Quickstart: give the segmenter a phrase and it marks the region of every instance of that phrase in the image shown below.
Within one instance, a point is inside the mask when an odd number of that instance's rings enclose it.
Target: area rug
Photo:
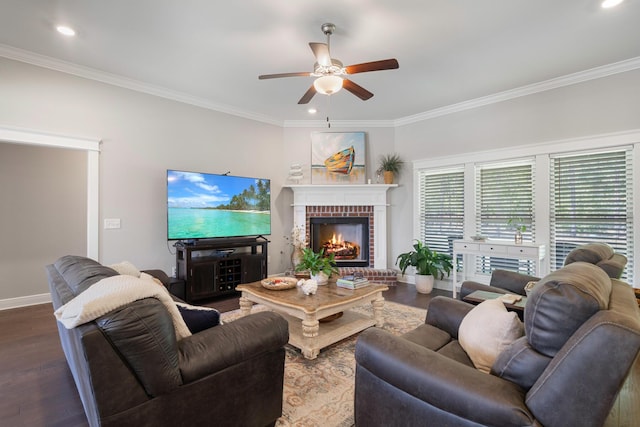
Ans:
[[[308,360],[303,357],[299,350],[289,345],[286,346],[285,370],[284,376],[283,415],[276,423],[276,427],[353,427],[355,362],[354,355],[357,334],[322,350],[316,359]],[[426,310],[385,301],[383,312],[385,323],[383,328],[396,335],[404,334],[425,322]],[[223,313],[221,317],[224,322],[230,322],[239,317],[239,310]],[[367,315],[372,316],[371,306],[363,306],[353,310]],[[254,306],[253,312],[267,309],[263,306]]]

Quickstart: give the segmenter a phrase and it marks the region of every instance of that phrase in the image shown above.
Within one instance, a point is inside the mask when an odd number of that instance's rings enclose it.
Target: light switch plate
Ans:
[[[107,218],[109,219],[104,219],[104,229],[120,229],[121,227],[121,222],[119,218]]]

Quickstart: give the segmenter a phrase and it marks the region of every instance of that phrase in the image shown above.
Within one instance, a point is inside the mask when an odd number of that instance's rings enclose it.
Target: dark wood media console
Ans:
[[[176,277],[185,281],[185,300],[190,303],[198,300],[236,293],[235,288],[238,284],[254,282],[267,277],[267,248],[268,240],[258,236],[258,238],[232,238],[201,242],[190,244],[182,242],[176,243]]]

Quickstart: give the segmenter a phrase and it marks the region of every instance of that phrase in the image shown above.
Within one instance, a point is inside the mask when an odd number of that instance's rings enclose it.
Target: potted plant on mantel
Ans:
[[[416,272],[415,278],[416,286],[416,290],[420,293],[428,294],[432,291],[435,276],[442,280],[446,272],[448,277],[453,267],[451,257],[447,254],[439,253],[425,245],[421,241],[417,240],[413,246],[413,250],[399,255],[396,260],[396,265],[399,265],[403,276],[406,270],[409,266],[414,267]]]
[[[389,154],[381,156],[380,161],[379,171],[383,172],[385,184],[392,184],[394,180],[394,176],[399,174],[403,167],[404,163],[398,154]]]
[[[295,269],[298,272],[307,270],[310,274],[311,278],[315,280],[319,285],[327,283],[332,273],[338,273],[339,271],[335,262],[335,254],[332,253],[327,256],[324,255],[324,249],[322,249],[317,253],[310,248],[302,248],[302,256],[300,261],[297,265]]]

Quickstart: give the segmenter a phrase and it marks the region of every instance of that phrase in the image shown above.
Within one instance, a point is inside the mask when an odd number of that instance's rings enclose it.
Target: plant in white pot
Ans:
[[[322,249],[317,253],[310,248],[302,248],[302,256],[300,262],[296,267],[296,271],[309,271],[311,278],[315,280],[319,285],[327,283],[332,273],[338,273],[339,271],[335,262],[335,254],[332,253],[327,256],[324,255],[324,249]]]
[[[411,266],[415,268],[416,274],[415,278],[417,291],[421,293],[429,294],[433,288],[434,278],[443,279],[445,274],[449,275],[453,267],[451,257],[447,254],[439,253],[425,245],[421,241],[417,240],[413,246],[413,250],[399,255],[396,260],[396,265],[399,265],[403,276],[407,268]]]

